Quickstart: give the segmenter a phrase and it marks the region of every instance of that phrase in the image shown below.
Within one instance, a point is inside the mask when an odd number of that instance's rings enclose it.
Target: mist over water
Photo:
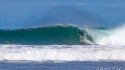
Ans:
[[[109,35],[105,36],[104,36],[100,39],[98,39],[98,43],[104,45],[125,45],[125,26],[124,25],[117,28],[114,28],[112,31],[111,29]]]
[[[9,23],[3,23],[6,25],[4,25],[1,23],[0,29],[17,29],[21,28],[25,29],[26,28],[37,27],[41,27],[46,26],[59,24],[60,25],[69,25],[73,26],[72,25],[80,27],[90,27],[104,25],[102,24],[106,22],[104,22],[102,17],[92,12],[90,12],[83,8],[78,6],[72,5],[54,5],[56,6],[49,7],[46,9],[41,9],[43,10],[39,9],[41,10],[39,11],[34,12],[36,11],[27,12],[29,13],[28,14],[20,15],[20,12],[17,16],[13,16],[13,18],[10,18],[8,19],[12,21],[6,21]],[[27,13],[26,11],[24,11],[25,14],[25,12]]]
[[[49,10],[50,11],[46,13],[48,14],[44,17],[45,18],[41,20],[42,23],[46,25],[52,25],[50,24],[55,25],[56,24],[71,25],[71,26],[74,25],[80,27],[84,27],[89,26],[89,27],[93,26],[97,26],[100,22],[100,18],[96,16],[96,18],[94,14],[88,12],[83,9],[77,8],[79,7],[71,6],[59,6],[57,7],[53,7],[53,8]]]

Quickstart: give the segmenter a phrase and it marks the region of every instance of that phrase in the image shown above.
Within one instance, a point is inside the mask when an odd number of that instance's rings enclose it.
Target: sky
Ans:
[[[124,15],[125,9],[125,0],[0,0],[0,29],[10,29],[27,28],[47,25],[62,24],[66,24],[64,25],[71,24],[69,25],[87,26],[92,26],[109,27],[116,27],[121,25],[124,24],[125,20],[125,13]]]

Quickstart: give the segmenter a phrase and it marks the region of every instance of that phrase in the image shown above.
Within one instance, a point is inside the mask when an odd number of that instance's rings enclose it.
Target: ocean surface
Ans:
[[[85,28],[83,29],[76,26],[69,26],[55,25],[53,26],[38,27],[32,28],[22,29],[4,30],[0,30],[0,70],[125,70],[125,46],[124,42],[125,42],[124,34],[121,35],[120,33],[123,33],[125,29],[124,30],[124,26],[120,27],[121,28],[109,29],[101,27]],[[79,36],[80,38],[79,32],[82,32],[84,35],[84,41],[91,44],[88,45],[82,44],[80,42]]]
[[[118,61],[114,62],[116,61],[112,62],[85,62],[87,61],[83,62],[82,61],[80,62],[81,61],[66,62],[61,62],[55,63],[50,61],[48,62],[0,62],[0,70],[125,70],[125,62],[116,62]]]

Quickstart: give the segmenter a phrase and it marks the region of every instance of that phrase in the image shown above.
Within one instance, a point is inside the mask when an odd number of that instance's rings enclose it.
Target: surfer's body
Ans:
[[[81,32],[79,32],[80,37],[79,35],[80,40],[80,44],[84,44],[84,34]]]
[[[80,40],[80,44],[85,45],[89,45],[93,44],[84,38],[86,37],[85,34],[82,32],[79,33],[80,37],[79,35]]]
[[[80,38],[80,44],[84,44],[84,36],[81,35]]]

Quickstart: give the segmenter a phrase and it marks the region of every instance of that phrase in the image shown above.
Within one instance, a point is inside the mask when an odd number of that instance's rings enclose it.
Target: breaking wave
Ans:
[[[80,45],[80,40],[79,36],[80,38],[79,32],[81,32],[85,35],[84,38],[85,36],[85,41],[88,41],[92,43],[90,44],[107,45],[125,45],[125,28],[124,26],[112,29],[105,28],[101,27],[91,28],[79,28],[74,26],[70,26],[66,25],[68,26],[58,25],[54,25],[52,26],[39,27],[33,28],[22,29],[10,30],[0,30],[0,44],[14,44],[31,45],[56,45],[54,44],[59,45]]]
[[[44,26],[46,27],[42,27],[30,28],[25,29],[9,30],[1,30],[0,33],[0,43],[2,44],[6,44],[10,43],[15,44],[23,44],[27,45],[25,44],[30,45],[28,44],[32,45],[30,44],[35,45],[52,45],[56,44],[61,45],[76,45],[80,44],[79,39],[79,32],[83,32],[81,33],[86,34],[86,39],[92,42],[94,42],[94,40],[90,34],[84,30],[79,29],[78,27],[68,26]]]

